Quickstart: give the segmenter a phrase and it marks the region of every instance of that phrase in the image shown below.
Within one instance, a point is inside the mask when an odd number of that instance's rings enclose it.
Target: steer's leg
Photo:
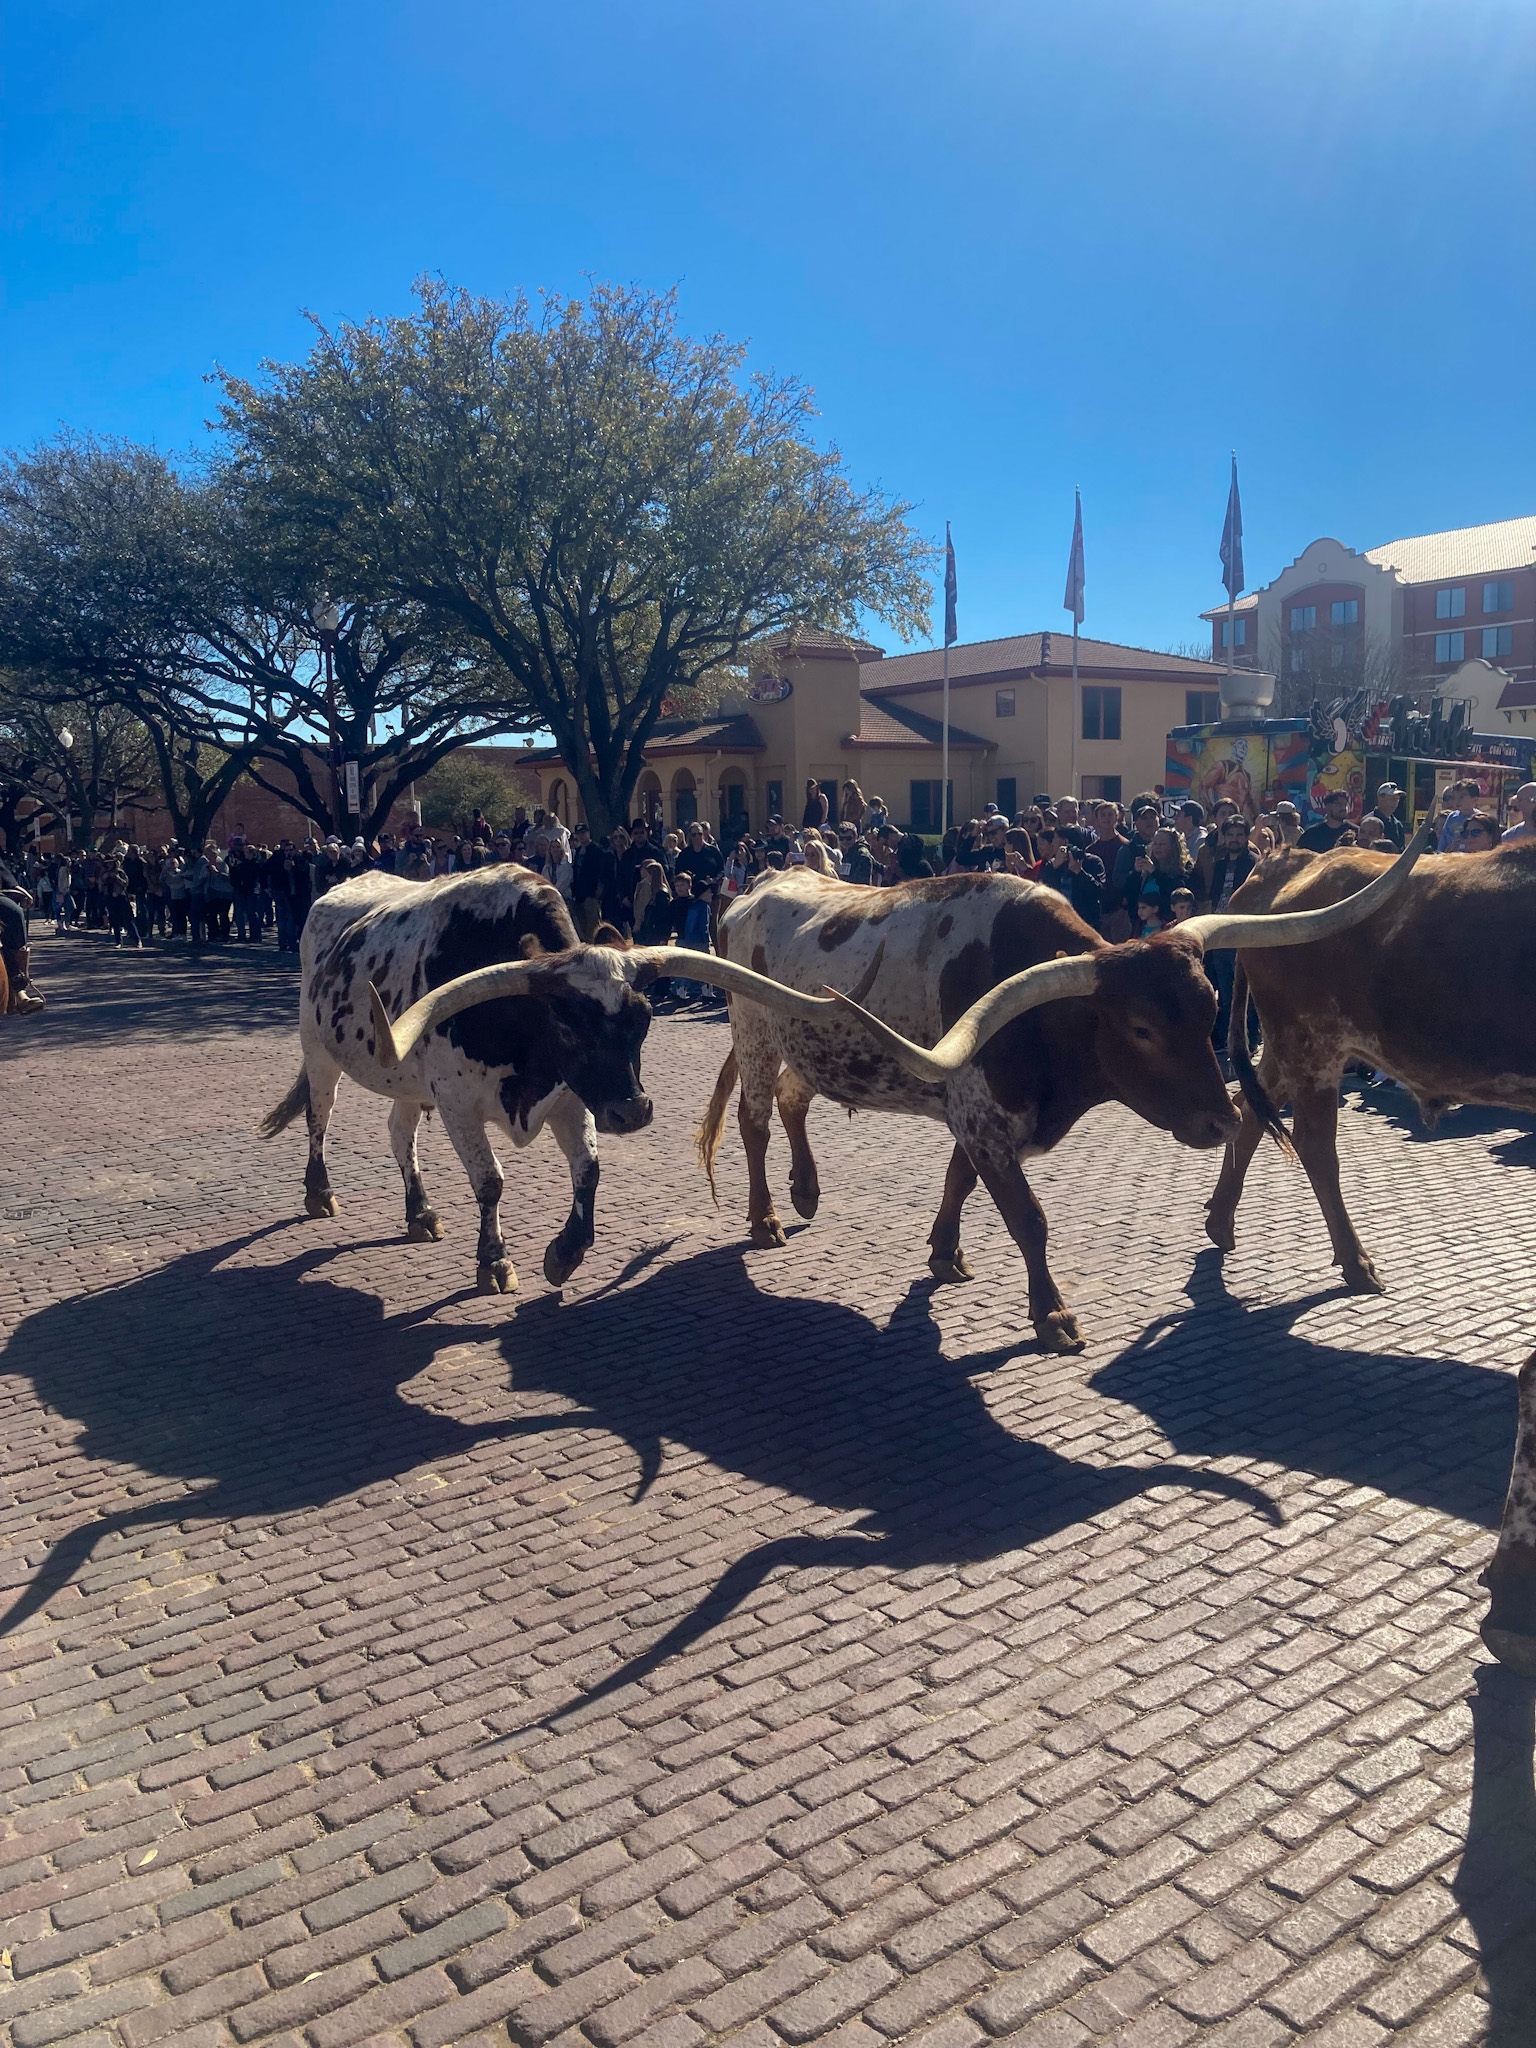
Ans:
[[[1293,1114],[1292,1138],[1328,1227],[1335,1262],[1341,1269],[1344,1283],[1351,1291],[1385,1293],[1385,1288],[1355,1232],[1344,1205],[1340,1187],[1337,1151],[1338,1078],[1335,1074],[1323,1085],[1299,1085],[1291,1091]]]
[[[341,1069],[322,1057],[311,1053],[306,1059],[309,1087],[306,1115],[308,1138],[308,1157],[305,1173],[305,1212],[311,1218],[335,1217],[338,1205],[330,1184],[324,1150],[325,1139],[341,1076]]]
[[[1253,1110],[1245,1101],[1241,1113],[1241,1126],[1236,1138],[1226,1148],[1217,1185],[1207,1205],[1206,1235],[1224,1252],[1235,1249],[1235,1213],[1243,1192],[1247,1173],[1263,1135],[1263,1128]],[[1280,1083],[1279,1067],[1267,1049],[1258,1066],[1258,1079],[1271,1100],[1283,1103],[1284,1093]]]
[[[809,1144],[806,1126],[808,1109],[816,1094],[791,1068],[785,1068],[776,1079],[774,1094],[791,1149],[791,1200],[796,1213],[807,1220],[813,1218],[817,1212],[821,1192],[816,1162]]]
[[[930,1270],[939,1281],[964,1282],[975,1278],[960,1246],[961,1211],[978,1180],[977,1169],[962,1146],[957,1144],[949,1161],[941,1206],[929,1236],[931,1251],[929,1260]]]
[[[753,1021],[744,1003],[731,1022],[739,1072],[738,1122],[746,1156],[749,1178],[748,1226],[751,1244],[760,1248],[783,1246],[788,1241],[776,1213],[765,1169],[774,1100],[774,1086],[781,1063],[778,1051],[766,1027]]]
[[[1536,1357],[1533,1353],[1519,1374],[1517,1440],[1506,1503],[1496,1550],[1481,1578],[1490,1591],[1490,1608],[1480,1631],[1492,1655],[1527,1678],[1536,1678]]]
[[[1026,1262],[1029,1286],[1029,1315],[1043,1348],[1055,1352],[1080,1351],[1084,1342],[1073,1314],[1067,1309],[1046,1262],[1047,1228],[1043,1210],[1017,1162],[995,1163],[983,1159],[977,1162],[981,1178]]]
[[[439,1102],[443,1126],[465,1170],[480,1207],[480,1227],[477,1248],[477,1290],[484,1294],[514,1292],[518,1280],[507,1255],[499,1224],[499,1205],[504,1185],[500,1165],[486,1135],[484,1122],[469,1110],[450,1112]]]
[[[571,1211],[562,1229],[545,1249],[544,1274],[551,1285],[559,1287],[580,1264],[594,1241],[596,1196],[600,1172],[594,1120],[574,1093],[566,1090],[544,1120],[568,1162],[574,1194]]]
[[[441,1225],[429,1202],[420,1175],[416,1141],[424,1106],[396,1099],[391,1108],[388,1125],[392,1150],[404,1182],[407,1237],[414,1242],[438,1241],[442,1236]]]

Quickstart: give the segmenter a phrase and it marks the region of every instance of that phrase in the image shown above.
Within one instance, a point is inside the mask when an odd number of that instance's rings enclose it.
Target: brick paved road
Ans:
[[[4,1580],[27,1615],[0,1643],[0,2021],[18,2048],[492,2042],[535,2048],[782,2048],[783,2043],[1258,2048],[1536,2042],[1536,1841],[1531,1691],[1485,1661],[1474,1628],[1513,1427],[1512,1368],[1530,1341],[1536,1136],[1485,1118],[1427,1142],[1383,1114],[1348,1114],[1343,1153],[1356,1216],[1394,1291],[1380,1302],[1340,1297],[1301,1176],[1273,1158],[1258,1165],[1234,1258],[1203,1250],[1198,1217],[1214,1166],[1106,1110],[1039,1172],[1062,1281],[1092,1334],[1081,1359],[1031,1349],[1020,1266],[978,1198],[967,1236],[978,1284],[934,1292],[921,1255],[945,1160],[937,1133],[818,1108],[812,1122],[828,1196],[782,1253],[742,1251],[743,1171],[732,1134],[716,1216],[687,1141],[726,1039],[718,1024],[659,1025],[648,1061],[658,1127],[605,1147],[597,1252],[561,1298],[539,1276],[566,1183],[552,1146],[512,1175],[505,1213],[525,1292],[504,1304],[472,1295],[473,1209],[439,1131],[423,1147],[447,1240],[407,1246],[379,1106],[345,1093],[333,1134],[338,1221],[298,1221],[302,1138],[249,1135],[293,1073],[292,980],[275,960],[114,959],[98,941],[39,942],[51,1010],[0,1039]]]

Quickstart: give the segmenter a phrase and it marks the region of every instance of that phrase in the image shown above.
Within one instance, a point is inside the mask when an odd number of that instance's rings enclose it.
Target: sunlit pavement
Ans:
[[[552,1144],[509,1157],[504,1223],[523,1289],[504,1301],[474,1295],[474,1206],[440,1129],[427,1125],[422,1159],[445,1241],[408,1245],[381,1102],[344,1091],[332,1133],[336,1221],[301,1220],[302,1132],[252,1134],[297,1067],[292,967],[234,945],[204,962],[40,935],[33,954],[48,1013],[0,1027],[3,1598],[19,1618],[0,1642],[0,2024],[19,2047],[488,2041],[589,2048],[1014,2040],[1031,2048],[1536,2043],[1536,1808],[1530,1689],[1489,1663],[1475,1632],[1513,1432],[1513,1370],[1536,1339],[1536,1137],[1500,1118],[1463,1118],[1426,1140],[1387,1093],[1341,1119],[1346,1194],[1391,1292],[1382,1300],[1338,1293],[1320,1219],[1298,1170],[1261,1157],[1225,1262],[1200,1230],[1216,1164],[1112,1110],[1097,1112],[1037,1171],[1058,1276],[1090,1339],[1080,1358],[1040,1356],[1025,1317],[1023,1266],[980,1195],[963,1234],[976,1283],[934,1289],[925,1247],[948,1149],[938,1128],[814,1109],[824,1200],[814,1224],[792,1218],[782,1137],[771,1159],[789,1248],[744,1250],[745,1176],[732,1118],[713,1208],[691,1137],[729,1038],[722,1021],[664,1020],[646,1052],[657,1123],[639,1138],[603,1141],[597,1248],[561,1295],[540,1274],[570,1189]]]

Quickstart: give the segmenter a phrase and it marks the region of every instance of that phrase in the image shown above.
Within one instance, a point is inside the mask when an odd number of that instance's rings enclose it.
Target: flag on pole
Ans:
[[[1065,609],[1073,616],[1075,625],[1081,626],[1084,616],[1085,573],[1080,491],[1076,492],[1076,511],[1063,604]]]
[[[1232,457],[1230,492],[1219,553],[1223,574],[1223,584],[1232,600],[1243,590],[1245,578],[1242,544],[1243,533],[1235,451]]]
[[[946,534],[944,592],[945,600],[944,643],[946,647],[955,643],[958,637],[957,620],[957,585],[955,557],[950,532],[950,525],[946,521]]]

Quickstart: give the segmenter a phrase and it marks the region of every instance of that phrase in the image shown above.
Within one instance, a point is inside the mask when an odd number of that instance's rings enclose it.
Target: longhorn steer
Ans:
[[[1240,947],[1234,983],[1231,1047],[1245,1097],[1241,1131],[1223,1166],[1209,1209],[1207,1232],[1222,1249],[1231,1249],[1246,1172],[1264,1128],[1279,1129],[1275,1105],[1291,1102],[1293,1141],[1322,1210],[1346,1287],[1381,1293],[1382,1281],[1354,1229],[1341,1194],[1337,1148],[1338,1088],[1347,1062],[1361,1059],[1403,1081],[1429,1122],[1454,1102],[1536,1111],[1536,842],[1527,840],[1482,853],[1439,857],[1422,864],[1370,928],[1371,945],[1331,940],[1285,963]],[[1494,1595],[1483,1633],[1493,1654],[1536,1677],[1536,1361],[1533,1357],[1521,1373],[1519,1437],[1504,1524],[1487,1579]],[[1356,851],[1318,855],[1294,850],[1265,862],[1231,899],[1233,913],[1302,913],[1339,901],[1388,866],[1383,856]],[[1246,989],[1253,996],[1263,1028],[1263,1052],[1256,1074],[1248,1057]]]
[[[323,1150],[327,1126],[342,1075],[391,1100],[389,1138],[404,1181],[407,1235],[418,1242],[442,1236],[420,1177],[416,1138],[422,1113],[436,1108],[481,1207],[476,1282],[482,1292],[507,1292],[517,1285],[498,1224],[504,1175],[486,1134],[491,1125],[522,1149],[547,1127],[571,1167],[573,1205],[565,1225],[545,1250],[544,1273],[557,1286],[575,1269],[593,1242],[598,1163],[595,1133],[632,1134],[650,1124],[653,1108],[639,1081],[641,1050],[651,1019],[650,1004],[636,991],[660,975],[679,972],[755,989],[758,979],[681,949],[582,945],[559,893],[528,870],[502,865],[421,884],[373,872],[341,884],[314,903],[301,942],[301,1074],[259,1128],[270,1138],[304,1113],[310,1137],[304,1208],[312,1218],[337,1213]]]
[[[739,1123],[749,1166],[749,1230],[760,1247],[785,1243],[764,1171],[771,1113],[776,1099],[792,1148],[791,1200],[800,1216],[814,1216],[821,1190],[805,1127],[807,1110],[817,1094],[854,1107],[925,1116],[945,1124],[956,1142],[931,1235],[930,1268],[941,1281],[972,1278],[959,1242],[962,1207],[980,1176],[1027,1263],[1030,1319],[1047,1350],[1079,1349],[1083,1338],[1046,1265],[1046,1220],[1019,1162],[1051,1149],[1091,1106],[1115,1099],[1188,1145],[1210,1149],[1228,1142],[1239,1128],[1209,1040],[1217,999],[1201,965],[1204,944],[1233,944],[1240,923],[1261,943],[1292,946],[1371,914],[1381,899],[1373,892],[1318,919],[1203,917],[1146,940],[1112,948],[1050,887],[1003,875],[946,878],[872,891],[799,872],[776,876],[727,910],[719,940],[730,961],[805,993],[829,978],[857,979],[869,1011],[844,1001],[841,1014],[787,1011],[755,999],[731,999],[732,1046],[699,1133],[701,1158],[712,1169],[730,1093],[740,1077]]]

